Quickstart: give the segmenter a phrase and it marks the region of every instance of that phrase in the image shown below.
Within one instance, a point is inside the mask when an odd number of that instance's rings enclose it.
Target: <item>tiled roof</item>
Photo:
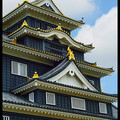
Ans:
[[[44,74],[39,77],[39,79],[45,81],[50,78],[56,75],[66,68],[72,61],[73,60],[69,60],[66,58],[62,61],[61,62],[61,63],[56,66],[56,67]]]
[[[2,99],[4,102],[8,102],[20,104],[29,105],[33,105],[31,106],[35,105],[31,102],[20,96],[15,95],[9,92],[2,92]]]
[[[77,87],[64,84],[50,81],[46,81],[41,79],[37,79],[38,80],[44,82],[53,84],[62,86],[72,88],[79,90],[83,90],[89,92],[97,93],[98,94],[105,95],[109,96],[116,97],[119,95],[117,94],[111,94],[98,91],[93,91],[89,89],[86,89]],[[36,81],[36,78],[30,78],[30,80],[28,83],[27,81],[11,89],[11,91],[15,90],[16,89],[26,85],[34,81],[35,79]],[[40,76],[40,78],[41,78],[41,77]]]
[[[5,40],[12,42],[14,40],[9,38],[8,38],[6,34],[3,33],[2,35],[2,39]]]
[[[56,28],[52,28],[51,30],[44,30],[39,28],[35,28],[28,26],[21,26],[21,27],[11,33],[7,35],[9,37],[21,30],[22,28],[26,27],[30,29],[35,31],[39,31],[45,33],[49,33],[55,30],[61,31],[68,35],[74,42],[81,45],[85,47],[92,48],[93,50],[94,46],[93,48],[92,44],[89,45],[85,45],[85,44],[75,40],[76,39],[73,39],[69,32],[66,31],[62,29],[61,30]]]
[[[3,92],[2,94],[2,98],[3,102],[12,103],[22,105],[30,106],[40,108],[52,110],[54,110],[66,112],[78,114],[86,115],[95,117],[106,118],[114,120],[114,118],[106,115],[98,114],[89,113],[84,111],[76,110],[73,109],[73,110],[61,108],[54,106],[45,105],[41,105],[36,103],[33,103],[22,97],[14,95],[14,94],[7,92]]]

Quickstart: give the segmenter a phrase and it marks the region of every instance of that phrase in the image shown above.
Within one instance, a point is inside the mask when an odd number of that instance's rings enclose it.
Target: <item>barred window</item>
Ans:
[[[76,109],[85,110],[86,109],[85,106],[85,100],[83,99],[72,97],[71,98],[71,102],[72,108]]]
[[[55,94],[53,93],[46,92],[46,104],[55,105]]]
[[[2,118],[4,120],[10,120],[10,117],[8,116],[3,115]]]
[[[34,92],[30,93],[29,94],[29,101],[34,102]]]
[[[100,113],[108,114],[107,113],[107,107],[105,103],[99,103],[99,109]]]
[[[11,73],[16,75],[25,76],[26,78],[27,74],[27,65],[22,63],[14,62],[16,61],[11,61]]]

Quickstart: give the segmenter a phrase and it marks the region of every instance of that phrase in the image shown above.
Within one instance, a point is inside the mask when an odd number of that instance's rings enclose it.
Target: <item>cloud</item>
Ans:
[[[92,43],[95,48],[95,49],[91,51],[92,52],[85,55],[85,59],[89,61],[89,62],[93,62],[97,61],[98,65],[102,67],[106,67],[108,68],[113,66],[113,69],[117,70],[117,7],[113,7],[108,13],[103,15],[99,18],[96,21],[94,26],[91,26],[87,24],[82,27],[78,32],[77,37],[76,35],[75,40],[82,42],[87,44]]]
[[[81,17],[87,15],[93,14],[93,12],[96,8],[96,5],[94,4],[94,0],[53,0],[58,7],[62,12],[63,14],[69,17],[75,18],[77,15],[77,17]]]
[[[96,8],[95,3],[94,5],[94,0],[53,0],[54,2],[61,11],[62,11],[65,16],[71,17],[75,19],[76,17],[76,16],[81,18],[82,17],[86,15],[94,14],[93,13],[93,12]],[[18,6],[18,3],[22,4],[21,3],[24,1],[22,0],[3,0],[2,7],[3,5],[3,16],[7,14],[7,13],[11,11]],[[29,2],[35,1],[33,0],[29,0]]]
[[[2,12],[2,16],[6,15],[8,13],[14,9],[18,6],[18,2],[19,4],[23,3],[23,0],[2,0],[2,10],[3,8]],[[34,0],[29,0],[29,2],[32,2]]]

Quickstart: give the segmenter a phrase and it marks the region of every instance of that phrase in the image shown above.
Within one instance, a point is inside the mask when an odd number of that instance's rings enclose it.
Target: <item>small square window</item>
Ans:
[[[2,118],[4,120],[10,120],[10,117],[8,116],[3,115]]]
[[[53,93],[46,92],[46,104],[55,105],[55,94]]]
[[[85,100],[83,99],[72,97],[71,96],[71,100],[72,108],[76,109],[85,110],[86,109],[85,106]]]
[[[107,114],[107,107],[105,103],[99,103],[99,109],[100,113]]]
[[[34,102],[34,92],[30,93],[29,94],[29,101]]]

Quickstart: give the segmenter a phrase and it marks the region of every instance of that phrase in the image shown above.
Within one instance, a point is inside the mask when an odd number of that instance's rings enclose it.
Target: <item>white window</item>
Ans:
[[[99,109],[100,113],[108,114],[107,113],[107,107],[105,103],[99,103]]]
[[[46,92],[46,104],[55,105],[55,94],[53,93]]]
[[[72,97],[71,98],[71,102],[72,108],[76,109],[85,110],[86,109],[85,106],[85,100],[83,99]]]
[[[11,73],[17,75],[23,76],[27,77],[27,65],[22,63],[14,62],[16,61],[11,61]]]
[[[5,115],[2,116],[3,120],[10,120],[10,117],[8,116],[3,116]]]
[[[29,94],[29,101],[34,102],[34,92],[30,93]]]

